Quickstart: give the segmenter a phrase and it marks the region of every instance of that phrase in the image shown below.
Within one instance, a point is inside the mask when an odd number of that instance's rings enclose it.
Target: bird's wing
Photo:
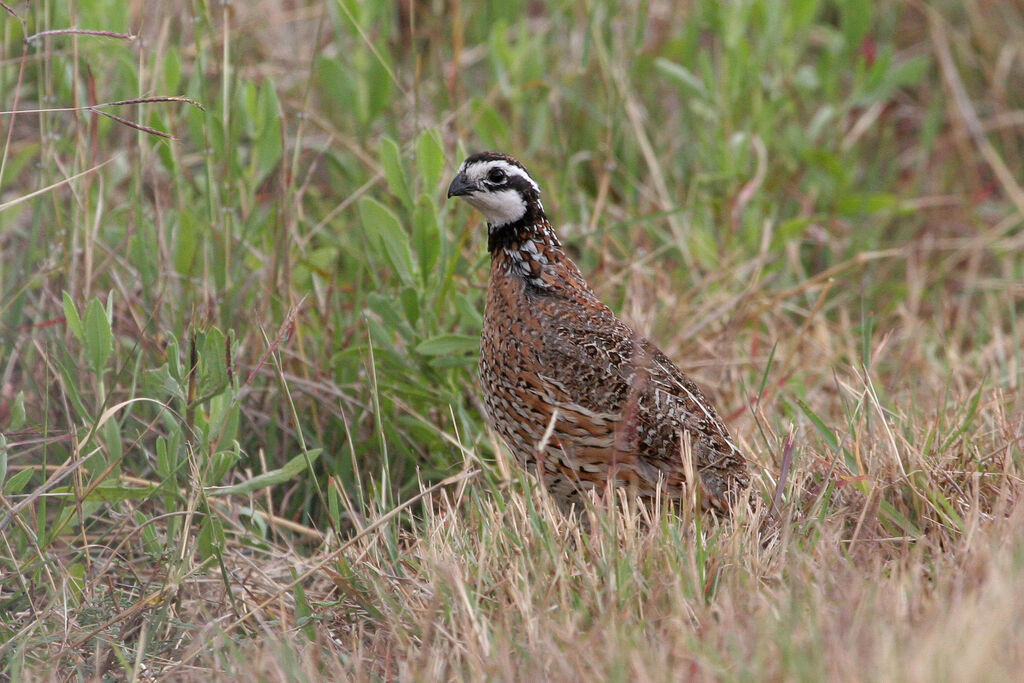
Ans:
[[[724,453],[736,451],[725,426],[714,407],[695,383],[680,370],[660,349],[613,316],[609,315],[590,320],[575,319],[571,322],[546,326],[543,338],[542,364],[548,379],[559,388],[567,400],[593,411],[628,419],[630,411],[636,408],[638,424],[661,430],[692,432],[710,448]]]

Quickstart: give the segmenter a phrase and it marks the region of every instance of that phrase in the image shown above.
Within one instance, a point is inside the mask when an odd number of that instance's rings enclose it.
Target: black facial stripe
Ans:
[[[504,182],[499,185],[503,188],[509,188],[517,190],[529,204],[538,198],[538,194],[529,180],[519,175],[509,175]]]

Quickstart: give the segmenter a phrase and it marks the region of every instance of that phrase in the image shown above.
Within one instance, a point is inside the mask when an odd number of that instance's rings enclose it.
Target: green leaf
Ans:
[[[787,11],[789,15],[789,19],[792,23],[791,31],[805,31],[813,22],[817,14],[819,8],[819,4],[818,0],[795,0],[788,5]]]
[[[63,306],[66,322],[69,328],[80,343],[84,343],[84,339],[85,335],[84,328],[76,307],[70,295],[65,291],[63,294]]]
[[[832,450],[839,450],[840,446],[839,438],[836,435],[824,422],[821,418],[816,415],[810,407],[802,399],[796,398],[796,403],[815,426],[819,432],[825,439]]]
[[[846,44],[847,50],[854,50],[859,48],[863,38],[871,28],[872,20],[872,0],[846,0],[839,4],[842,30]]]
[[[69,566],[64,575],[67,580],[66,585],[76,604],[81,599],[86,582],[87,570],[84,562],[74,562]]]
[[[703,81],[691,71],[685,67],[681,65],[663,58],[658,57],[654,62],[656,68],[683,86],[688,91],[692,94],[697,95],[703,98],[707,97],[708,93]]]
[[[120,462],[123,456],[123,443],[121,427],[117,420],[109,419],[100,426],[98,431],[105,447],[86,461],[86,467],[94,476],[99,476],[109,463],[115,463]],[[118,464],[107,476],[116,477],[120,475],[120,467]]]
[[[915,85],[919,83],[925,76],[932,63],[930,60],[923,56],[917,56],[895,64],[886,76],[885,81],[887,86],[894,89],[900,87]]]
[[[316,642],[318,632],[315,622],[315,615],[308,601],[301,582],[296,580],[294,583],[295,587],[293,592],[295,609],[296,625],[300,627],[310,642]],[[295,570],[292,570],[293,578],[297,578]]]
[[[212,513],[204,518],[197,540],[197,543],[200,555],[203,559],[213,556],[219,555],[225,546],[225,537],[222,523],[219,517]]]
[[[199,345],[198,390],[199,400],[207,400],[211,397],[222,392],[227,387],[229,379],[227,364],[228,345],[226,336],[215,326],[200,334]]]
[[[396,142],[390,138],[385,136],[381,139],[380,148],[380,159],[387,182],[391,189],[407,207],[412,207],[412,198],[404,169],[401,162],[400,150]]]
[[[257,538],[262,539],[267,538],[268,525],[264,513],[247,506],[243,506],[238,509],[238,514],[240,518],[247,518],[252,524]]]
[[[177,91],[181,76],[181,61],[179,53],[176,47],[169,46],[161,53],[158,64],[162,67],[164,80],[163,89],[169,92]]]
[[[362,74],[361,82],[366,87],[365,116],[364,123],[370,123],[391,105],[394,82],[386,64],[375,57]],[[368,3],[362,2],[361,5],[373,5],[378,3]],[[376,53],[383,57],[385,52]]]
[[[423,131],[418,138],[416,145],[416,157],[417,171],[420,177],[421,186],[428,191],[435,189],[440,181],[445,162],[443,149],[436,129],[431,128]]]
[[[914,539],[920,538],[923,535],[921,529],[897,510],[895,506],[890,502],[884,499],[879,502],[880,517],[889,521],[895,524],[901,532]]]
[[[937,453],[945,453],[951,448],[955,441],[968,431],[972,424],[976,416],[978,407],[982,393],[983,386],[979,385],[967,405],[966,415],[960,425],[944,440]]]
[[[161,163],[171,176],[176,177],[181,173],[170,144],[157,144],[157,154],[160,158]],[[154,109],[150,111],[150,118],[146,121],[146,125],[159,130],[171,130],[172,125],[170,121],[163,111]]]
[[[15,495],[21,492],[29,482],[34,472],[33,469],[27,468],[11,476],[4,485],[4,491],[5,495]]]
[[[340,525],[341,517],[341,510],[342,506],[340,496],[335,486],[329,486],[327,489],[327,498],[329,519],[333,521],[334,526]]]
[[[810,406],[797,397],[795,400],[797,404],[808,418],[812,421],[816,428],[832,449],[843,456],[846,465],[850,471],[857,475],[861,474],[857,461],[853,454],[847,449],[842,447],[839,438],[832,429],[827,426],[821,418],[814,413]]]
[[[55,364],[65,382],[64,389],[71,404],[78,415],[83,416],[91,415],[92,411],[86,407],[81,395],[78,385],[82,378],[77,363],[73,361],[66,363],[61,359],[56,359]]]
[[[477,134],[486,147],[498,149],[508,146],[510,136],[506,120],[498,111],[483,100],[479,100],[473,113],[477,126]]]
[[[932,63],[922,57],[916,57],[900,62],[893,63],[890,55],[881,56],[872,69],[867,92],[856,101],[866,104],[889,100],[896,90],[918,84],[925,76]]]
[[[324,109],[332,121],[339,123],[352,115],[352,110],[358,107],[358,91],[354,74],[344,67],[339,59],[318,58],[315,66],[318,83],[317,91],[324,100],[327,105]]]
[[[23,390],[18,392],[13,403],[10,408],[9,430],[19,430],[24,426],[26,421],[25,400],[25,395]],[[0,476],[1,481],[3,476]]]
[[[434,356],[452,355],[476,351],[480,342],[479,338],[473,336],[454,334],[444,334],[427,339],[416,346],[415,351],[423,355]]]
[[[359,202],[359,211],[366,233],[379,243],[392,266],[405,285],[412,286],[415,268],[409,244],[409,238],[395,214],[382,204],[371,197],[363,197]]]
[[[144,376],[144,380],[147,391],[163,395],[168,395],[182,401],[185,401],[185,392],[179,381],[173,377],[169,368],[169,362],[157,368],[149,371]]]
[[[846,215],[873,214],[894,210],[898,205],[898,199],[896,195],[885,193],[863,193],[849,192],[836,202],[836,207],[839,212]]]
[[[186,209],[178,213],[176,236],[174,243],[174,269],[184,275],[189,275],[196,267],[198,261],[196,257],[199,250],[201,237],[200,237],[202,221],[197,218],[196,214]]]
[[[413,247],[421,267],[421,273],[425,282],[428,275],[433,269],[439,258],[441,246],[441,235],[437,217],[437,209],[431,197],[424,193],[419,196],[413,215]]]
[[[92,489],[80,502],[99,503],[121,502],[127,500],[146,500],[150,498],[159,490],[159,486],[130,486],[115,480],[107,480]],[[78,493],[74,487],[57,487],[52,490],[52,494],[65,495],[74,498]]]
[[[322,452],[322,448],[311,449],[305,453],[294,457],[281,467],[256,476],[244,482],[230,486],[213,488],[207,492],[210,494],[222,496],[227,495],[246,494],[272,486],[292,479],[307,470],[309,464],[315,462]]]
[[[89,304],[86,310],[84,325],[84,345],[87,356],[94,370],[98,373],[102,372],[113,350],[113,339],[110,321],[104,308],[99,299],[94,298]]]
[[[171,460],[171,453],[168,446],[168,442],[166,438],[162,436],[157,438],[156,443],[156,449],[155,470],[160,478],[166,480],[172,476],[175,468]]]
[[[137,511],[135,515],[136,524],[140,531],[145,551],[154,557],[159,555],[164,551],[165,547],[161,541],[154,524],[149,524],[149,518],[142,511]]]
[[[412,333],[412,329],[409,325],[400,301],[396,297],[373,292],[368,295],[366,300],[367,306],[381,318],[381,322],[388,330],[402,334]]]
[[[418,323],[420,316],[420,307],[419,296],[417,290],[411,287],[405,287],[400,294],[400,299],[405,316],[410,325],[414,326]]]
[[[257,125],[255,132],[253,162],[256,168],[256,181],[262,181],[278,164],[282,154],[281,118],[280,103],[277,96],[277,88],[269,76],[260,87],[255,107],[255,121]]]
[[[184,397],[185,371],[182,362],[180,344],[174,333],[169,331],[167,334],[165,356],[167,359],[166,367],[169,375],[178,385],[181,392],[179,396]]]
[[[233,450],[224,450],[216,452],[210,456],[208,473],[204,474],[203,482],[211,485],[215,485],[221,481],[228,473],[233,466],[241,459],[241,452],[237,442],[233,442]]]

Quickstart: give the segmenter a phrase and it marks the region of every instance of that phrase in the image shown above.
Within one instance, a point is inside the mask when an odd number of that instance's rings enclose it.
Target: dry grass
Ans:
[[[2,6],[0,73],[0,108],[48,112],[0,118],[0,324],[0,662],[11,679],[520,680],[1009,680],[1024,667],[1024,329],[1023,11],[1016,2],[875,6],[867,29],[833,6],[817,7],[807,25],[768,2],[567,6],[356,3],[300,6],[267,0],[234,8],[86,3]],[[569,520],[507,462],[477,412],[471,358],[486,262],[476,219],[441,206],[436,195],[464,146],[503,145],[530,161],[571,248],[602,295],[708,386],[756,470],[751,504],[727,521],[603,500]],[[128,126],[94,116],[96,102],[129,101]],[[364,219],[391,215],[410,260]],[[107,30],[103,37],[67,31],[70,25]],[[447,163],[431,169],[432,139]],[[22,56],[22,27],[36,36]],[[160,98],[182,95],[207,109]],[[173,145],[147,134],[173,132]]]

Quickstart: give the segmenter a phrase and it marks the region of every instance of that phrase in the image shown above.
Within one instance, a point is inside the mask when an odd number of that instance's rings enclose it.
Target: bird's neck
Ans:
[[[539,250],[542,246],[548,249],[562,251],[562,247],[549,221],[542,211],[528,211],[522,218],[509,224],[494,226],[488,223],[488,250],[493,257],[499,252],[505,250],[522,250],[525,244],[532,242]]]
[[[548,220],[542,213],[538,216],[528,214],[521,219],[512,223],[500,226],[488,226],[488,249],[492,257],[493,265],[514,275],[518,275],[528,279],[540,277],[544,269],[564,257],[564,251]]]
[[[507,225],[495,228],[489,225],[488,248],[492,258],[492,276],[520,278],[536,290],[541,290],[554,294],[559,291],[564,295],[576,295],[590,298],[594,296],[577,267],[566,254],[551,225],[541,212],[538,217],[528,220],[523,219]]]

